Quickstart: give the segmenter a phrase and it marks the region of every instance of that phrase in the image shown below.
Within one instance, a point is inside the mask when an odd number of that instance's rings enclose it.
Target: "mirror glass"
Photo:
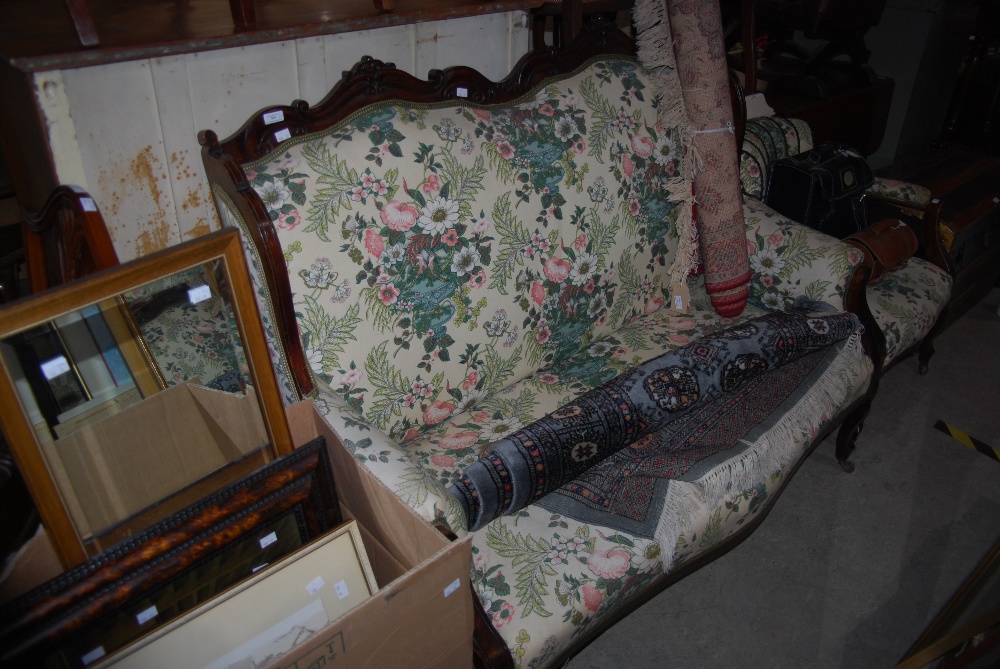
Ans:
[[[17,303],[4,308],[20,326],[0,322],[0,361],[33,443],[17,448],[20,438],[9,430],[5,399],[4,429],[45,521],[44,486],[31,486],[31,459],[37,454],[58,501],[86,555],[93,555],[255,469],[285,450],[274,446],[272,421],[266,421],[255,380],[259,374],[248,357],[238,303],[234,300],[231,252],[188,265],[177,253],[168,254],[176,261],[155,266],[169,271],[137,272],[130,262],[121,277],[104,276],[96,289],[69,284],[53,292],[57,296],[35,310]],[[240,265],[239,279],[245,282],[245,266]],[[271,385],[274,371],[265,363]]]

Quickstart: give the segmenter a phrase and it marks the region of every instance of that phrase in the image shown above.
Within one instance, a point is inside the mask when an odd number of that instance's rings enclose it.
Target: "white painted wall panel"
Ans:
[[[85,187],[95,197],[104,215],[120,258],[127,260],[208,232],[219,225],[207,191],[196,136],[201,129],[213,129],[223,138],[236,130],[250,115],[265,106],[303,99],[315,105],[362,55],[371,55],[422,78],[430,70],[461,64],[474,66],[493,80],[506,76],[514,62],[529,49],[530,33],[521,11],[197,53],[179,56],[36,74],[35,81],[39,105],[49,127],[51,148],[60,182]]]

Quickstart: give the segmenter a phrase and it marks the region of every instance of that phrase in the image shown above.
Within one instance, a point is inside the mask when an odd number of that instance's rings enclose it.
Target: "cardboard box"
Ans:
[[[163,500],[269,442],[256,397],[249,387],[246,395],[239,395],[192,384],[180,384],[156,394],[120,413],[79,429],[53,443],[43,444],[53,474],[61,489],[74,521],[81,535],[96,534]],[[173,507],[164,507],[162,515],[173,511]]]
[[[265,665],[265,669],[349,668],[418,667],[467,669],[472,666],[474,617],[470,579],[471,537],[452,542],[411,510],[355,459],[307,400],[288,408],[288,417],[294,443],[301,444],[322,434],[326,438],[344,516],[356,519],[380,590],[373,596],[316,633],[284,655]]]

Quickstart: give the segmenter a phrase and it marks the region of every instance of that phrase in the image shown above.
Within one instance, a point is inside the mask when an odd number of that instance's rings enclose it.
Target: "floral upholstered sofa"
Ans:
[[[422,517],[459,536],[469,533],[467,516],[449,489],[502,438],[522,430],[662,354],[695,354],[699,344],[732,328],[789,311],[805,297],[838,313],[864,298],[861,254],[846,245],[752,205],[747,211],[745,246],[752,272],[747,307],[738,317],[722,317],[714,310],[702,275],[684,276],[690,300],[671,301],[670,272],[683,240],[679,230],[691,182],[678,181],[685,167],[685,129],[662,121],[668,101],[655,91],[630,38],[616,28],[597,25],[564,53],[531,52],[504,82],[492,83],[466,68],[451,68],[421,81],[376,60],[365,59],[314,109],[304,103],[263,109],[225,142],[208,130],[199,136],[220,219],[242,232],[287,403],[310,395],[352,454]],[[554,492],[473,532],[472,582],[478,604],[477,660],[491,666],[542,667],[558,663],[655,592],[722,553],[757,526],[804,456],[840,424],[839,457],[847,456],[867,407],[873,367],[858,327],[848,337],[750,382],[706,411],[648,433]]]

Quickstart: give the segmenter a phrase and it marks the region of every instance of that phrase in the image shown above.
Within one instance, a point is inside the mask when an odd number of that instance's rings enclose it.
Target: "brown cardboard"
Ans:
[[[326,438],[339,495],[346,512],[358,521],[374,573],[382,588],[369,599],[306,639],[303,643],[266,665],[264,669],[305,669],[317,666],[343,668],[422,667],[468,669],[472,664],[472,638],[474,622],[470,581],[471,538],[452,542],[407,507],[356,460],[307,401],[288,408],[289,425],[297,445],[322,434]],[[403,569],[408,571],[386,583],[382,580]]]
[[[126,410],[78,430],[58,440],[46,450],[58,456],[52,467],[68,478],[72,489],[64,492],[81,534],[100,531],[155,503],[267,442],[268,438],[255,395],[250,391],[243,396],[189,384],[181,384],[161,392]]]

